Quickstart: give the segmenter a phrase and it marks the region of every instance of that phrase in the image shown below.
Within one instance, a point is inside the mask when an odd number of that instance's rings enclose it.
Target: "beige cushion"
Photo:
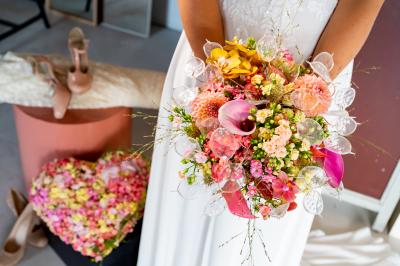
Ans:
[[[165,78],[165,73],[154,71],[140,69],[126,68],[91,61],[90,66],[93,76],[93,81],[92,88],[84,94],[72,96],[69,108],[75,109],[98,108],[114,107],[118,106],[148,108],[158,108],[160,101],[162,89]],[[17,55],[8,51],[4,56],[0,56],[0,102],[5,102],[13,104],[18,104],[27,106],[52,107],[52,101],[51,97],[53,90],[49,85],[34,74],[32,68],[31,64],[26,58],[30,55],[26,54]],[[63,75],[60,76],[60,80],[65,84],[67,70],[69,66],[70,61],[59,55],[51,55],[47,56],[62,70]]]

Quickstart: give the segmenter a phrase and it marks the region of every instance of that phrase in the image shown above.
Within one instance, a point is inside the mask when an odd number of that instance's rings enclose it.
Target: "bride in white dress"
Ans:
[[[221,42],[225,39],[231,39],[235,36],[244,38],[251,37],[258,39],[268,35],[278,38],[284,48],[288,48],[300,63],[311,56],[314,50],[323,49],[334,54],[336,66],[331,73],[335,80],[336,89],[348,86],[351,80],[352,60],[363,44],[383,1],[379,0],[340,0],[295,0],[181,0],[180,4],[185,32],[180,38],[167,75],[160,107],[158,124],[163,126],[157,131],[156,138],[165,135],[167,128],[171,126],[167,118],[168,114],[164,107],[172,106],[172,88],[184,85],[186,77],[184,69],[186,61],[194,55],[202,57],[201,48],[206,39]],[[138,262],[138,266],[240,266],[246,255],[240,254],[248,226],[248,220],[233,215],[227,210],[217,217],[207,217],[204,212],[206,198],[201,197],[191,200],[184,199],[176,192],[179,182],[180,158],[172,148],[170,139],[155,145],[148,193]],[[297,198],[299,208],[288,213],[281,219],[260,220],[255,223],[262,233],[270,260],[266,256],[261,241],[255,239],[253,247],[254,265],[298,266],[313,219],[302,207],[301,198]],[[211,30],[206,29],[208,24]]]

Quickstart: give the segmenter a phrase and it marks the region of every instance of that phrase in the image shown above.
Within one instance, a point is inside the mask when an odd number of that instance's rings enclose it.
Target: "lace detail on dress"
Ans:
[[[265,36],[277,43],[278,47],[288,48],[299,59],[303,60],[308,57],[333,11],[338,0],[220,0],[221,8],[224,20],[226,37],[230,39],[234,36],[244,39],[250,36],[259,39]]]
[[[280,1],[266,0],[262,1],[258,0],[222,0],[222,8],[226,22],[230,27],[233,32],[229,32],[241,38],[245,38],[254,34],[255,31],[260,31],[266,34],[273,33],[273,29],[277,29],[280,21],[279,12],[274,12],[274,10],[281,10],[284,5],[285,1]]]
[[[306,1],[300,8],[301,11],[307,10],[315,16],[315,17],[318,21],[319,22],[323,21],[325,16],[326,16],[326,9],[327,5],[329,5],[326,1],[322,0],[313,0],[311,1]]]

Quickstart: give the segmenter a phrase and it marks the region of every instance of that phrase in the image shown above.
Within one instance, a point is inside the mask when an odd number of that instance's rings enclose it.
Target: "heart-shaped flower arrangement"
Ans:
[[[38,215],[45,221],[51,232],[58,236],[66,243],[72,245],[73,249],[86,256],[90,256],[96,261],[100,261],[119,245],[126,235],[132,232],[138,220],[142,218],[145,203],[146,191],[149,175],[149,163],[137,154],[125,151],[117,151],[104,154],[96,163],[71,158],[53,161],[45,165],[41,172],[33,182],[30,197],[33,206]]]

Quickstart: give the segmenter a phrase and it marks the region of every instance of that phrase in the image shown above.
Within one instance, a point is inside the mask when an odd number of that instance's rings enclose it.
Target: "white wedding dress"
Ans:
[[[181,168],[180,158],[174,150],[169,139],[155,145],[142,234],[138,264],[140,266],[239,266],[245,257],[240,254],[246,234],[248,221],[233,215],[226,210],[218,217],[209,217],[204,214],[205,203],[207,199],[202,197],[191,200],[183,199],[177,192],[179,181],[178,172]],[[280,39],[282,46],[288,48],[295,56],[297,61],[303,61],[310,56],[321,34],[336,6],[338,0],[219,0],[224,21],[226,38],[230,39],[237,35],[243,38],[251,36],[258,39],[266,35],[272,35]],[[299,197],[297,210],[288,213],[281,219],[258,220],[257,227],[261,229],[270,261],[266,257],[261,242],[255,239],[253,249],[254,265],[298,266],[302,255],[314,217],[305,211]],[[184,33],[183,33],[178,44],[169,69],[164,87],[159,116],[157,138],[166,135],[166,128],[171,126],[167,119],[168,113],[163,107],[171,107],[171,96],[173,88],[185,84],[185,63],[193,54]],[[349,65],[335,81],[338,87],[348,86],[350,82],[352,65]],[[239,234],[240,235],[221,247],[219,246]]]

